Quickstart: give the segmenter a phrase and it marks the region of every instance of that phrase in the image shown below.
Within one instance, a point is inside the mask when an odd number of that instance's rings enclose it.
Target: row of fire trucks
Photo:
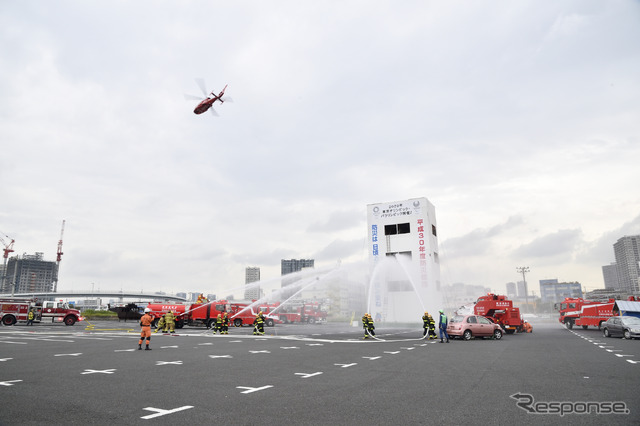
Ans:
[[[191,326],[204,325],[210,329],[216,321],[217,316],[226,312],[232,325],[238,327],[253,324],[257,314],[261,311],[265,318],[265,325],[270,327],[278,323],[320,323],[326,321],[327,313],[321,309],[321,305],[317,302],[280,304],[280,302],[272,303],[256,303],[256,301],[237,301],[219,300],[211,302],[202,301],[191,304],[150,303],[147,307],[151,309],[150,315],[154,317],[154,327],[160,318],[170,310],[175,316],[175,328],[181,328],[186,325]]]
[[[616,300],[611,298],[606,301],[591,301],[580,298],[567,298],[562,302],[555,305],[559,313],[559,322],[563,324],[571,330],[575,326],[581,326],[585,330],[590,326],[601,328],[602,324],[615,314],[613,311]],[[640,301],[639,297],[629,296],[627,301]]]
[[[60,301],[39,301],[35,299],[4,298],[0,300],[0,323],[6,326],[10,326],[20,322],[27,322],[29,311],[34,311],[34,322],[42,322],[49,321],[53,323],[63,323],[68,326],[73,326],[76,322],[84,320],[79,310],[71,308],[67,303]]]

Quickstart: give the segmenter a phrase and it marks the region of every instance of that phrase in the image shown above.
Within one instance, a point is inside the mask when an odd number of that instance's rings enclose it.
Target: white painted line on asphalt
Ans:
[[[322,346],[325,344],[319,343],[309,343],[311,344],[307,344],[307,346]]]
[[[263,353],[271,353],[271,352],[267,350],[263,350],[253,351],[250,350],[249,352],[254,354]]]
[[[165,410],[157,408],[151,407],[147,407],[142,409],[145,410],[150,411],[154,411],[157,413],[140,417],[143,419],[149,419],[170,414],[188,409],[193,408],[193,406],[184,406],[182,407],[177,408],[170,410]]]
[[[614,352],[623,351],[621,350],[616,350],[608,349],[604,349],[608,352],[612,352],[610,353]]]
[[[324,374],[321,372],[317,372],[313,373],[294,373],[297,375],[303,376],[300,378],[307,378],[322,374]]]
[[[256,388],[240,386],[238,386],[235,388],[242,389],[246,389],[246,390],[240,393],[246,394],[250,393],[267,389],[273,387],[272,385],[267,385],[262,387]]]
[[[409,348],[403,347],[401,347],[401,349],[412,350],[416,348],[413,347]]]
[[[0,358],[0,362],[3,362],[14,359],[12,358]]]
[[[635,364],[640,363],[640,361],[636,361],[628,359],[626,361],[630,363]]]
[[[618,354],[614,354],[618,357],[631,357],[635,355]]]
[[[299,347],[293,346],[291,347],[279,347],[282,349],[299,349]]]
[[[163,365],[173,364],[174,365],[183,365],[183,361],[156,361],[156,366]]]
[[[198,344],[199,346],[206,345],[213,345],[213,343],[202,343]]]
[[[214,359],[217,358],[234,358],[230,355],[209,355],[209,357]]]
[[[53,355],[56,357],[65,356],[78,356],[83,354],[81,353],[71,353],[67,354],[57,354]]]
[[[397,354],[401,352],[399,351],[384,351],[384,353],[391,354]]]
[[[347,368],[352,366],[357,365],[357,363],[345,364],[341,364],[337,363],[333,365],[340,366],[342,368]]]
[[[376,360],[382,358],[381,356],[372,357],[368,357],[364,356],[361,358],[372,360]]]
[[[615,346],[606,346],[600,345],[599,348],[603,348],[602,349],[614,347]]]
[[[0,382],[0,386],[13,386],[14,383],[22,382],[22,380],[13,380],[9,381],[4,381]]]
[[[229,342],[233,343],[239,343],[244,341],[241,340],[234,340]]]
[[[22,344],[24,345],[28,343],[24,342],[20,342],[8,341],[0,340],[0,343],[17,344]]]
[[[180,346],[174,345],[172,346],[162,346],[159,348],[177,348]]]
[[[99,373],[108,374],[112,374],[117,370],[115,369],[100,370],[86,369],[85,371],[80,374],[90,374]]]
[[[134,351],[137,349],[133,348],[135,349],[126,349],[118,350],[114,350],[114,352],[123,352],[130,351]]]

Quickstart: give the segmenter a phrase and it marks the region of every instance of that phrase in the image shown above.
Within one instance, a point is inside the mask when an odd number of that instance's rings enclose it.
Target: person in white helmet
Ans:
[[[141,329],[141,335],[138,343],[139,347],[138,349],[141,350],[141,344],[146,337],[146,346],[145,350],[152,350],[149,346],[151,337],[151,325],[153,321],[153,317],[150,315],[151,309],[147,307],[144,311],[146,313],[142,317],[140,321]]]

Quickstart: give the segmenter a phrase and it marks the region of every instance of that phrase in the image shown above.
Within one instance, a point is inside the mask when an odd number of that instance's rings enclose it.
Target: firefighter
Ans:
[[[226,312],[224,312],[222,320],[222,334],[228,334],[228,332],[230,321],[228,317],[228,313]]]
[[[371,314],[367,314],[367,330],[368,334],[372,336],[372,337],[375,336],[375,331],[374,321],[372,318]]]
[[[368,327],[368,313],[365,313],[362,318],[362,322],[364,331],[364,335],[363,339],[367,339],[369,336],[368,331],[367,333]]]
[[[523,326],[524,328],[524,332],[527,333],[532,333],[532,325],[527,321],[525,321]]]
[[[438,312],[440,313],[439,322],[440,343],[444,343],[443,337],[443,333],[446,338],[446,343],[449,343],[449,337],[447,332],[448,320],[446,315],[445,315],[443,310],[442,309]]]
[[[164,334],[166,331],[165,329],[164,331],[165,325],[165,315],[161,316],[157,323],[156,329],[155,329],[154,333],[156,333],[162,329]]]
[[[175,333],[175,318],[173,313],[170,309],[165,315],[165,332],[174,333]]]
[[[216,334],[219,332],[222,334],[222,323],[223,325],[222,315],[220,314],[218,314],[216,318],[216,322],[214,328],[213,333]]]
[[[434,339],[437,339],[437,336],[435,330],[435,321],[431,315],[430,314],[428,315],[429,321],[429,338],[430,340]]]
[[[26,326],[32,325],[35,317],[34,310],[32,309],[30,309],[28,313],[28,318]]]
[[[422,318],[423,322],[423,339],[429,332],[429,324],[430,324],[429,320],[429,316],[428,312],[425,311],[425,312]]]
[[[264,316],[262,312],[263,311],[259,311],[254,321],[254,334],[261,335],[265,334],[264,333]]]
[[[153,321],[153,317],[148,313],[152,310],[149,308],[145,308],[144,312],[145,312],[140,321],[141,329],[141,335],[138,344],[139,345],[138,350],[142,350],[141,345],[143,341],[146,337],[146,346],[145,350],[152,350],[149,346],[151,337],[151,324]]]

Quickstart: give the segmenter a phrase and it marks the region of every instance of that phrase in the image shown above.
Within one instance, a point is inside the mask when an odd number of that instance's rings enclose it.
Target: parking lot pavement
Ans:
[[[634,424],[640,420],[638,409],[640,398],[636,391],[640,370],[640,341],[604,338],[597,330],[567,330],[554,323],[534,324],[534,334],[507,335],[501,340],[453,341],[449,344],[424,341],[419,323],[415,328],[377,326],[377,339],[362,340],[362,329],[340,324],[308,325],[279,325],[266,329],[265,336],[253,336],[251,327],[231,328],[229,335],[215,335],[203,328],[182,328],[174,335],[153,334],[151,342],[152,351],[138,351],[139,324],[98,321],[72,326],[49,325],[0,327],[0,396],[3,401],[0,424],[100,424],[117,422],[167,424],[176,422],[254,424],[276,421],[285,424],[476,424],[480,423],[551,424]],[[629,414],[576,414],[582,407],[581,402],[620,403]],[[548,406],[564,401],[573,404],[565,406],[563,415],[548,413]]]

